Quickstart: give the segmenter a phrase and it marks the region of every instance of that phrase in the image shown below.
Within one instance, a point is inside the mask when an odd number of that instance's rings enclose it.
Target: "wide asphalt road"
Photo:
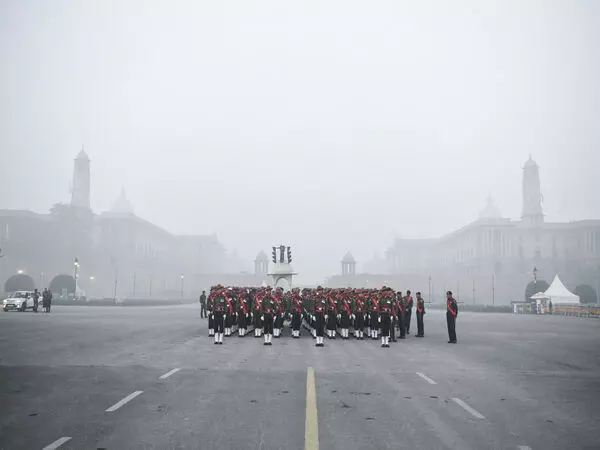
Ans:
[[[384,350],[375,341],[325,341],[325,348],[316,348],[305,330],[298,341],[286,335],[267,348],[254,336],[225,338],[223,346],[213,345],[195,305],[171,307],[53,307],[52,314],[10,312],[0,314],[0,448],[5,449],[290,449],[462,449],[600,449],[600,405],[600,321],[591,319],[493,314],[460,313],[457,324],[458,345],[447,344],[444,312],[430,310],[425,317],[425,339],[409,338]]]

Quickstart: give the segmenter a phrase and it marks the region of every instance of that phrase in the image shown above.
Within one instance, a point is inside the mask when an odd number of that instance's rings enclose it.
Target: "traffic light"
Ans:
[[[276,253],[276,247],[272,247],[272,262],[275,263],[277,262]]]
[[[292,262],[291,251],[291,247],[288,246],[287,249],[287,253],[288,263],[291,263]]]

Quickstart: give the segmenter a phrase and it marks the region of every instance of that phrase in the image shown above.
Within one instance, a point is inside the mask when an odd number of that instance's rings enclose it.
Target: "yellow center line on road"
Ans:
[[[308,367],[307,371],[306,392],[306,408],[305,431],[305,450],[319,450],[318,424],[318,419],[316,397],[315,375],[313,367]]]

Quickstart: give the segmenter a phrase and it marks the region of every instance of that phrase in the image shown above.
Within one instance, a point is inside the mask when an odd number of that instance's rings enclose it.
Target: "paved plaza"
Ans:
[[[379,348],[379,341],[325,341],[325,348],[315,348],[313,340],[304,329],[302,339],[290,339],[289,330],[269,348],[262,345],[262,339],[230,337],[220,346],[213,345],[195,304],[172,307],[99,307],[55,306],[49,315],[16,312],[0,313],[0,448],[5,449],[285,449],[474,449],[597,449],[600,445],[597,423],[600,413],[600,320],[527,315],[460,313],[457,323],[458,345],[448,345],[443,311],[430,310],[425,317],[425,339],[410,337],[387,349]]]

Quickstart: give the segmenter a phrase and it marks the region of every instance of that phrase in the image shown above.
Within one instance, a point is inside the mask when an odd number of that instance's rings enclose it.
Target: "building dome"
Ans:
[[[118,199],[114,203],[111,209],[111,212],[120,213],[133,213],[134,211],[131,202],[127,199],[124,187],[123,187],[120,195]]]
[[[352,254],[348,251],[347,252],[343,258],[342,261],[344,263],[354,263],[356,262]]]
[[[529,157],[524,166],[524,168],[535,168],[539,167],[537,163],[532,159],[531,155],[530,153]]]
[[[268,258],[266,254],[262,249],[256,256],[255,261],[267,261],[268,263]]]
[[[486,206],[480,211],[479,218],[482,219],[498,218],[502,218],[502,215],[500,211],[494,203],[491,193],[487,198],[486,202]]]
[[[88,160],[89,162],[89,157],[85,151],[84,152],[83,145],[79,153],[77,154],[76,159],[79,160]]]

